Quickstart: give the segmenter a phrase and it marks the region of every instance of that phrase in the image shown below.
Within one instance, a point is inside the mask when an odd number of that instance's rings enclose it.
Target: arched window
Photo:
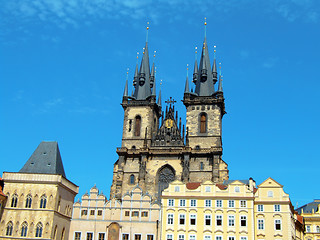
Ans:
[[[136,116],[135,119],[135,126],[134,135],[136,136],[140,136],[141,128],[141,118],[140,116]]]
[[[135,182],[135,178],[134,174],[131,174],[130,177],[129,183],[132,184],[136,183]]]
[[[42,237],[43,226],[41,222],[39,222],[36,227],[36,233],[35,237]]]
[[[46,196],[44,195],[42,195],[40,201],[40,208],[46,208],[47,200]]]
[[[7,225],[6,232],[6,236],[12,236],[13,228],[13,223],[10,221]]]
[[[26,237],[27,235],[28,226],[27,222],[23,222],[21,230],[21,237]]]
[[[32,200],[32,198],[30,194],[28,194],[26,198],[26,201],[25,208],[31,208]]]
[[[15,193],[12,197],[11,206],[12,207],[17,207],[18,197]]]
[[[64,240],[65,230],[65,228],[63,228],[61,236],[61,240]]]
[[[166,165],[160,169],[158,173],[158,196],[160,199],[162,191],[168,187],[170,182],[174,181],[175,179],[175,174],[174,170],[171,166],[167,165]]]
[[[201,113],[200,116],[200,133],[206,133],[207,131],[207,115],[205,113]]]
[[[56,240],[57,232],[57,224],[54,229],[54,231],[53,240]]]
[[[319,233],[320,233],[320,226],[316,226],[316,232]]]

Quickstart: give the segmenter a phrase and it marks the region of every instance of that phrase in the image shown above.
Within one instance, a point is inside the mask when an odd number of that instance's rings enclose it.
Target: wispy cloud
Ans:
[[[272,57],[268,58],[265,62],[262,63],[262,67],[267,68],[272,68],[276,65],[279,60],[277,57]]]

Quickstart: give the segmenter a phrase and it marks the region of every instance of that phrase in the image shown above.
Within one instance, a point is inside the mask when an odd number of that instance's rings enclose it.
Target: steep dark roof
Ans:
[[[317,199],[312,202],[305,205],[296,209],[296,210],[300,215],[302,211],[303,208],[303,213],[312,213],[312,211],[313,209],[315,213],[316,212],[318,211],[318,205],[320,204],[320,200],[318,199]]]
[[[29,159],[23,167],[19,172],[24,173],[32,173],[53,174],[60,174],[64,177],[66,177],[61,157],[59,149],[58,144],[57,142],[48,142],[42,141],[33,153]]]

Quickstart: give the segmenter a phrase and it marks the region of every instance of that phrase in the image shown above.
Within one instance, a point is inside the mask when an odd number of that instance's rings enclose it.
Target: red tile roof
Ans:
[[[222,184],[216,184],[217,187],[221,190],[223,190],[227,189],[227,186]]]
[[[186,184],[187,189],[192,190],[194,190],[198,188],[201,184],[201,182],[190,182]]]

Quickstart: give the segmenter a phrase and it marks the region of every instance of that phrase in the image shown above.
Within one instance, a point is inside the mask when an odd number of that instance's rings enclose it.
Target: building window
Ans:
[[[242,240],[247,240],[247,237],[245,236],[243,236],[239,239]]]
[[[218,226],[222,226],[222,215],[217,215],[216,218],[216,225]]]
[[[133,211],[132,213],[132,217],[139,217],[139,211]]]
[[[262,219],[258,219],[258,230],[264,230],[264,220]]]
[[[277,204],[275,205],[274,206],[274,211],[276,212],[280,212],[280,206],[281,205]]]
[[[11,203],[11,207],[17,207],[18,197],[17,195],[13,195]]]
[[[228,240],[235,240],[235,237],[231,236],[230,237],[229,235]]]
[[[176,192],[180,192],[180,187],[179,186],[175,186],[174,191]]]
[[[264,205],[259,204],[258,206],[257,204],[257,208],[258,212],[263,212],[264,210]]]
[[[93,240],[93,233],[91,232],[89,233],[87,233],[87,237],[86,240]]]
[[[200,170],[204,170],[204,163],[202,162],[200,162]]]
[[[147,234],[147,240],[153,240],[154,238],[154,236],[150,234]]]
[[[39,222],[36,227],[36,235],[34,236],[38,237],[42,237],[43,226],[42,223]]]
[[[311,232],[311,226],[307,225],[306,228],[306,232]]]
[[[183,234],[179,234],[178,236],[178,240],[184,240],[185,239]]]
[[[275,230],[281,230],[281,220],[277,219],[275,221]]]
[[[235,204],[234,200],[229,200],[228,203],[228,207],[230,208],[234,208],[234,204]]]
[[[179,217],[179,223],[180,225],[184,225],[185,223],[185,214],[180,214]]]
[[[196,207],[197,206],[196,201],[196,199],[191,199],[191,207]]]
[[[204,240],[211,240],[211,236],[207,235],[205,235],[204,238]]]
[[[95,215],[95,210],[90,210],[90,215]]]
[[[32,198],[30,194],[28,195],[27,196],[26,201],[25,208],[31,208],[32,200]]]
[[[211,200],[205,200],[205,207],[211,207]]]
[[[130,184],[134,184],[135,182],[135,178],[134,174],[131,174],[130,177],[129,182]]]
[[[25,221],[22,225],[21,232],[21,237],[26,237],[27,235],[28,226],[26,222]]]
[[[102,210],[98,210],[98,214],[96,215],[101,216],[102,214]]]
[[[211,187],[210,186],[206,186],[205,188],[205,192],[211,192]]]
[[[191,214],[190,217],[190,225],[196,225],[196,215],[195,214]]]
[[[238,186],[235,187],[235,192],[240,192],[240,187]]]
[[[141,240],[141,234],[135,234],[135,236],[134,240]]]
[[[229,215],[228,218],[228,226],[230,227],[234,227],[235,225],[235,217],[233,215]]]
[[[130,211],[125,211],[125,216],[130,216]]]
[[[74,239],[75,240],[81,240],[81,232],[75,232]]]
[[[140,136],[141,128],[141,118],[140,116],[136,116],[135,119],[135,128],[134,135],[136,136]]]
[[[172,225],[173,223],[173,214],[168,214],[167,217],[167,223],[168,225]]]
[[[216,240],[222,240],[222,236],[216,236]]]
[[[245,200],[241,200],[240,203],[240,207],[242,208],[246,208],[247,206],[247,201]]]
[[[221,208],[222,206],[222,200],[216,200],[216,206],[217,208]]]
[[[180,202],[180,207],[185,207],[186,205],[186,200],[185,199],[181,199]]]
[[[207,117],[205,113],[201,113],[200,116],[200,133],[206,133],[207,129],[206,130],[207,125],[206,127],[207,123]]]
[[[87,210],[82,210],[81,212],[81,216],[86,216],[87,214]]]
[[[189,235],[189,240],[196,240],[196,235]]]
[[[273,191],[268,191],[267,196],[269,197],[273,197]]]
[[[123,235],[122,233],[122,240],[129,240],[129,234],[124,233]]]
[[[240,219],[240,226],[242,227],[246,227],[247,225],[247,217],[245,216],[241,216]]]
[[[320,233],[320,226],[316,226],[316,232],[319,233]]]
[[[169,240],[173,240],[173,235],[171,234],[167,234],[166,239]]]
[[[7,224],[6,231],[6,236],[12,236],[13,228],[13,224],[11,221]]]
[[[47,200],[46,196],[44,195],[42,195],[40,201],[40,208],[46,208]]]
[[[144,217],[148,217],[148,212],[147,211],[143,211],[142,213],[141,211],[141,216]]]
[[[205,215],[205,224],[206,226],[210,226],[211,224],[211,215]]]
[[[174,206],[174,199],[168,199],[168,206]]]
[[[99,233],[98,237],[99,235],[98,240],[105,240],[105,233]]]

